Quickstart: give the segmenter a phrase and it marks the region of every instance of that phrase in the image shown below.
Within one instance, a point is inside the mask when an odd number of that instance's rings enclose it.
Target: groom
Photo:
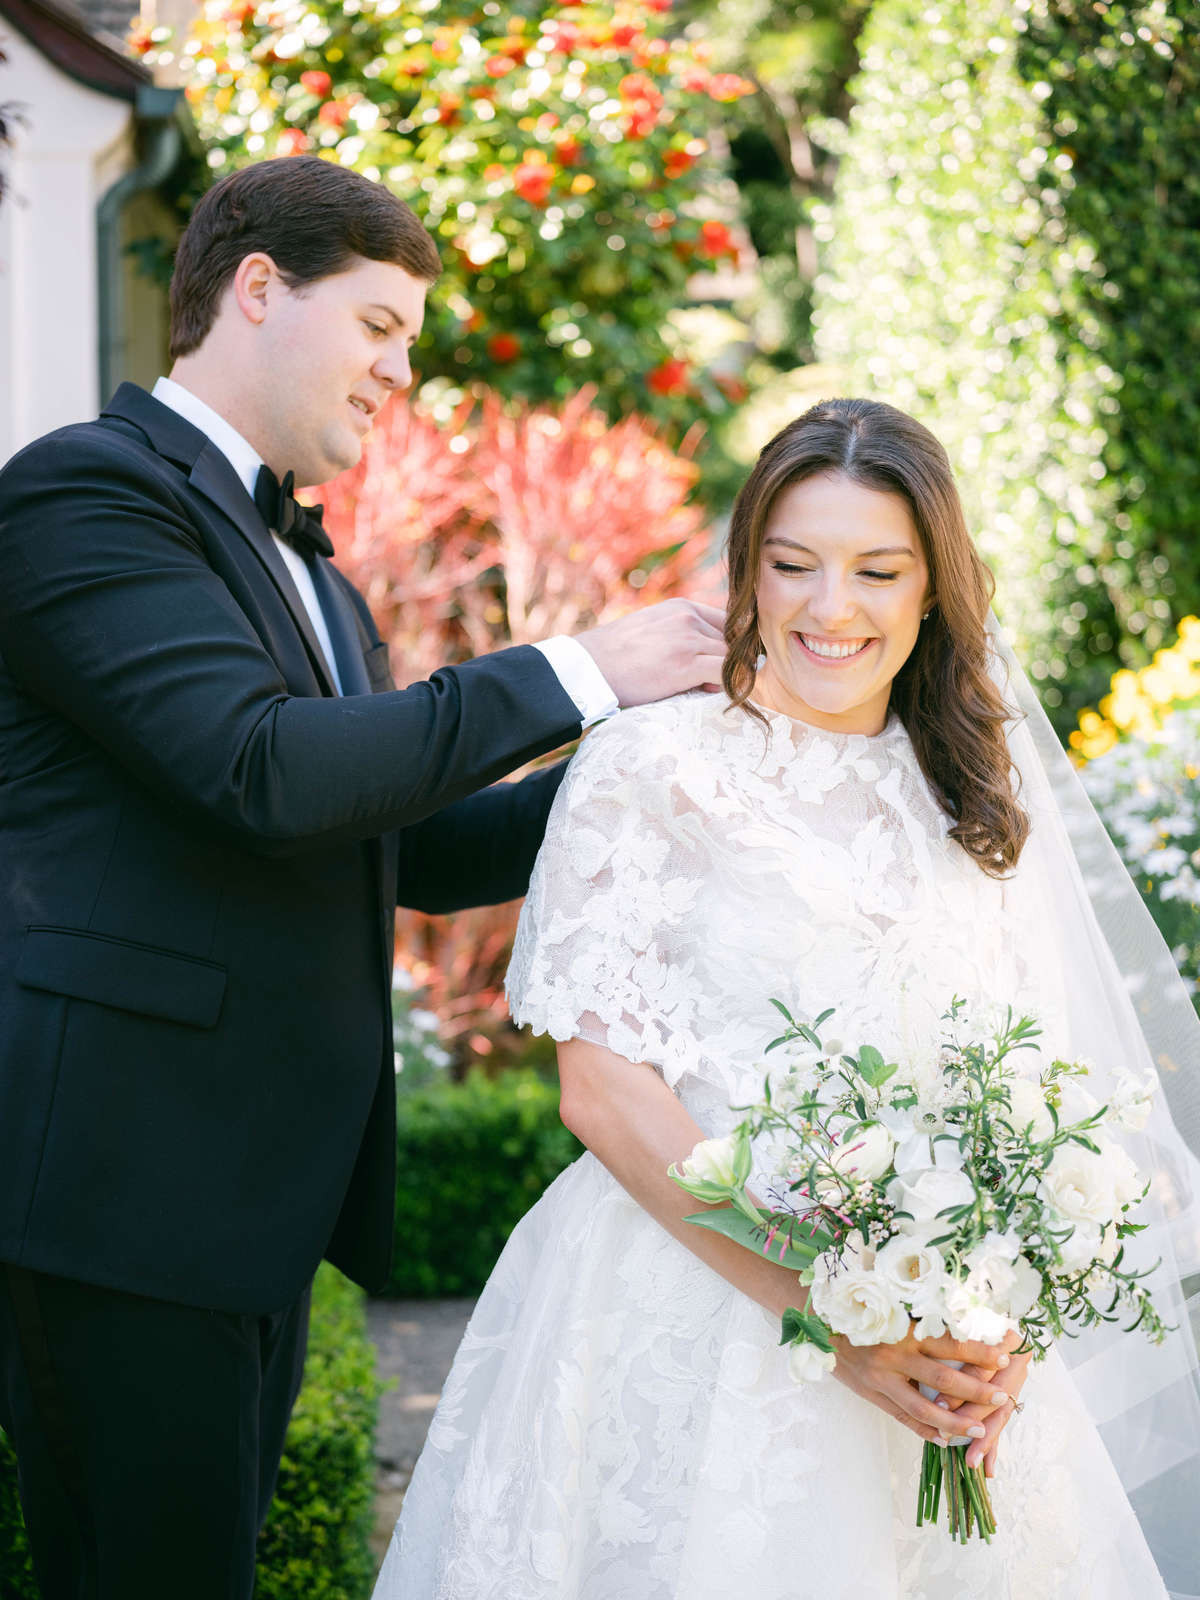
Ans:
[[[254,165],[217,185],[198,205],[180,246],[172,289],[172,373],[149,393],[126,383],[97,421],[65,428],[28,446],[0,475],[0,1424],[17,1451],[23,1505],[44,1600],[249,1600],[257,1532],[266,1512],[303,1363],[309,1282],[323,1255],[368,1287],[385,1281],[392,1232],[395,1134],[389,997],[395,903],[439,913],[522,895],[563,768],[492,788],[510,770],[575,738],[597,716],[720,678],[721,615],[674,601],[580,635],[498,652],[397,692],[365,601],[331,563],[328,536],[288,491],[353,466],[379,406],[411,381],[409,358],[439,258],[414,214],[380,185],[318,159]]]

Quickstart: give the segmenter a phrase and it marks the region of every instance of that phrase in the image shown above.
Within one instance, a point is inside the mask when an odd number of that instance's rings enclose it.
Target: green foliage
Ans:
[[[1049,708],[1065,713],[1099,694],[1116,665],[1139,663],[1200,592],[1200,563],[1191,533],[1200,517],[1200,405],[1193,387],[1200,313],[1200,180],[1193,161],[1200,125],[1200,20],[1184,0],[1125,5],[1041,0],[877,0],[860,40],[862,62],[835,206],[818,212],[818,233],[826,248],[815,313],[818,354],[850,371],[855,388],[892,401],[924,419],[946,444],[959,475],[972,525],[998,578],[998,608],[1019,638]]]
[[[375,1372],[374,1351],[366,1335],[362,1292],[327,1264],[322,1265],[315,1280],[311,1332],[303,1385],[290,1422],[275,1499],[260,1537],[255,1600],[368,1600],[374,1577],[374,1560],[369,1547],[374,1498],[374,1440],[380,1388]]]
[[[323,1264],[314,1284],[311,1330],[303,1384],[290,1422],[275,1499],[259,1541],[256,1600],[368,1600],[375,1567],[369,1546],[374,1494],[374,1438],[379,1392],[373,1350],[366,1336],[362,1293],[331,1267]],[[0,1600],[38,1600],[17,1496],[15,1455],[0,1434]]]
[[[355,0],[289,0],[274,6],[206,0],[179,57],[190,101],[216,176],[262,157],[310,152],[383,180],[415,207],[442,247],[445,271],[414,361],[423,376],[486,383],[534,401],[565,395],[594,382],[613,416],[635,409],[687,424],[701,408],[723,409],[722,392],[704,374],[681,371],[666,332],[668,311],[685,301],[688,278],[738,251],[726,223],[736,199],[705,139],[728,105],[753,89],[735,74],[712,74],[691,40],[665,31],[670,2],[562,7],[550,0],[480,5],[474,0]],[[134,46],[154,61],[175,44],[157,31],[135,33]]]
[[[492,1080],[477,1071],[460,1084],[436,1084],[400,1097],[397,1136],[398,1164],[395,1259],[388,1292],[401,1297],[478,1294],[515,1224],[562,1169],[580,1154],[583,1148],[559,1120],[557,1088],[531,1070],[511,1070]]]

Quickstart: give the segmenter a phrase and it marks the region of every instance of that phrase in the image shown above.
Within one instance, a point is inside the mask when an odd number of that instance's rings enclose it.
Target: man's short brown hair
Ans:
[[[291,288],[348,270],[356,258],[393,262],[415,277],[432,283],[442,268],[434,242],[412,210],[381,183],[318,157],[285,157],[255,163],[221,180],[200,199],[179,243],[170,290],[171,327],[170,354],[173,360],[197,349],[211,329],[220,299],[243,258],[260,250],[270,256]]]

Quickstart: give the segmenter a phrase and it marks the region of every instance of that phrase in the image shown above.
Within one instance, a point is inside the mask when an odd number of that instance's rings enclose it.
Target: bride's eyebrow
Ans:
[[[886,556],[912,556],[913,552],[909,546],[897,546],[895,547],[881,547],[859,553],[854,559],[868,559]],[[783,545],[795,550],[811,555],[817,554],[811,548],[781,536],[770,536],[764,541],[764,545]]]

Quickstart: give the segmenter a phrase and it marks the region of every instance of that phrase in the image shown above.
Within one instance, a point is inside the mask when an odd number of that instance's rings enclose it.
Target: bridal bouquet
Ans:
[[[766,1077],[762,1099],[730,1136],[702,1141],[670,1175],[692,1196],[720,1208],[688,1218],[799,1270],[809,1308],[785,1313],[782,1342],[791,1346],[790,1369],[797,1381],[818,1379],[835,1366],[834,1335],[859,1345],[900,1342],[908,1333],[998,1344],[1013,1330],[1023,1335],[1021,1348],[1043,1358],[1056,1337],[1099,1321],[1125,1319],[1159,1342],[1167,1331],[1137,1273],[1124,1264],[1124,1239],[1142,1229],[1130,1214],[1147,1189],[1112,1131],[1144,1126],[1154,1086],[1126,1077],[1108,1103],[1100,1106],[1084,1085],[1086,1065],[1041,1057],[1035,1020],[1008,1015],[988,1033],[971,1027],[958,1000],[946,1015],[944,1037],[927,1062],[901,1069],[868,1043],[852,1051],[819,1036],[832,1010],[806,1025],[773,1000],[788,1026],[769,1046],[781,1064]],[[951,1536],[966,1542],[974,1528],[987,1540],[996,1527],[983,1467],[967,1468],[964,1451],[925,1444],[916,1522],[936,1521],[944,1490]],[[762,1208],[747,1193],[753,1143],[780,1180]]]

